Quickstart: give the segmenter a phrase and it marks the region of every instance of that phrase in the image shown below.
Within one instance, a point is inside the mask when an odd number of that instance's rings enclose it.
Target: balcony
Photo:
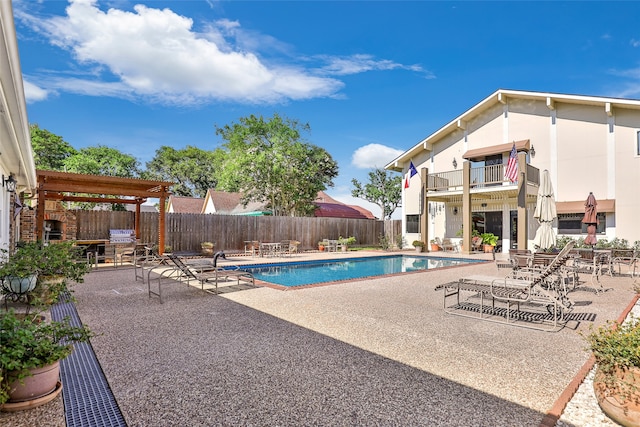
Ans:
[[[504,177],[504,173],[505,165],[500,164],[481,167],[470,168],[469,188],[471,193],[490,192],[512,192],[517,190],[517,183],[513,183]],[[427,196],[430,198],[447,195],[462,194],[464,186],[464,179],[463,170],[446,171],[427,175]],[[539,180],[540,174],[539,169],[527,164],[526,168],[527,194],[535,194],[539,185]]]

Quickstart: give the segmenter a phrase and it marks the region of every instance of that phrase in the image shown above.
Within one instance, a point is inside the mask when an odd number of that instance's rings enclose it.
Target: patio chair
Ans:
[[[483,244],[483,240],[482,237],[476,236],[472,237],[471,246],[471,252],[484,252]]]
[[[233,266],[232,269],[219,267],[212,263],[199,263],[196,265],[190,265],[185,262],[175,254],[168,254],[164,256],[172,263],[172,269],[163,271],[158,278],[158,291],[156,292],[151,290],[151,280],[148,281],[148,286],[149,296],[154,295],[158,296],[162,304],[162,289],[163,279],[170,279],[186,280],[188,285],[193,280],[200,282],[202,291],[206,291],[205,284],[213,284],[215,288],[215,294],[218,295],[218,283],[221,281],[227,281],[231,278],[236,279],[238,284],[242,281],[246,281],[255,286],[255,280],[252,274],[246,271],[240,270],[237,266]],[[221,258],[227,259],[222,252]]]
[[[440,246],[441,247],[443,251],[452,250],[450,251],[458,252],[457,244],[453,243],[450,238],[444,238],[441,243]]]
[[[100,260],[104,261],[105,264],[107,261],[111,261],[114,268],[118,268],[118,256],[116,246],[111,244],[98,244],[95,252],[90,253],[90,259],[94,269],[97,269]]]
[[[625,266],[627,269],[627,273],[635,280],[637,266],[640,255],[639,251],[631,249],[632,250],[614,250],[612,254],[612,264],[617,267],[617,274],[620,275],[622,274],[622,266]]]
[[[446,313],[523,326],[544,330],[555,330],[564,318],[564,313],[571,310],[573,303],[568,299],[566,285],[559,275],[559,270],[571,258],[570,251],[576,242],[570,242],[542,269],[528,267],[514,270],[505,277],[497,277],[476,275],[468,276],[444,286],[444,309]],[[547,313],[524,314],[521,309],[525,304],[529,307],[545,306]],[[447,298],[456,297],[456,304],[447,305]],[[504,307],[496,307],[496,302],[504,303]],[[463,291],[467,298],[462,300]]]

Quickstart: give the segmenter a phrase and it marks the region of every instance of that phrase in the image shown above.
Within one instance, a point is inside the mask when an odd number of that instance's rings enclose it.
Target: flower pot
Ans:
[[[616,422],[623,426],[629,427],[636,426],[640,426],[640,389],[640,368],[620,369],[615,371],[614,377],[619,379],[631,385],[621,390],[621,386],[614,384],[606,384],[605,375],[597,368],[593,384],[597,401],[604,413]]]
[[[348,246],[346,245],[342,245],[341,248],[342,252],[347,252],[348,250]]]
[[[321,245],[319,245],[319,251],[324,251],[325,249],[325,247]]]
[[[433,243],[432,245],[431,243],[431,250],[432,252],[439,251],[440,249],[440,248],[437,244]]]
[[[421,246],[415,246],[415,250],[417,253],[421,253],[423,251],[423,247]]]
[[[35,288],[37,281],[37,275],[36,274],[23,278],[11,276],[8,276],[3,279],[3,286],[8,292],[16,294],[23,294],[27,293],[31,291]]]
[[[493,245],[489,245],[485,244],[484,247],[484,252],[486,253],[490,253],[494,252],[495,246]]]
[[[11,384],[9,392],[9,402],[21,402],[39,398],[47,395],[51,393],[56,389],[59,378],[59,361],[41,368],[31,369],[32,375],[23,379],[23,383],[16,381]]]

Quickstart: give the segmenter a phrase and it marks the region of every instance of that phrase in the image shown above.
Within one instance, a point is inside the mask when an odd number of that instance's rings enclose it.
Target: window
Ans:
[[[558,214],[558,234],[587,234],[587,225],[581,222],[584,216],[584,213],[575,213],[571,214]],[[596,233],[603,234],[606,230],[606,217],[605,213],[598,213],[597,215],[598,223]]]
[[[420,233],[420,215],[407,215],[406,218],[406,233]]]

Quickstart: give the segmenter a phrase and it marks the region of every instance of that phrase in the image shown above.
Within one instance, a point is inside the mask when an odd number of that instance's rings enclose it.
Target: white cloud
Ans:
[[[48,35],[54,45],[72,52],[76,59],[84,65],[103,66],[111,74],[102,73],[100,82],[81,83],[77,78],[66,84],[59,78],[52,81],[57,87],[72,91],[77,88],[80,93],[90,93],[93,88],[96,94],[105,95],[105,86],[115,95],[128,92],[161,102],[184,104],[206,102],[212,100],[230,100],[251,103],[264,103],[332,96],[343,87],[343,83],[336,79],[318,76],[292,66],[282,65],[271,66],[265,63],[254,53],[234,48],[224,37],[224,33],[236,32],[239,24],[220,20],[219,27],[211,26],[206,34],[193,32],[193,21],[168,9],[153,9],[140,4],[134,7],[135,13],[111,8],[106,13],[97,8],[95,0],[73,0],[67,8],[67,16],[43,20],[32,17],[25,18],[33,28]]]
[[[48,95],[47,91],[43,89],[28,81],[23,79],[23,84],[26,102],[29,103],[40,101],[46,99]]]
[[[403,151],[391,148],[380,144],[373,143],[358,148],[353,154],[351,164],[357,168],[368,169],[383,167],[397,157],[403,153]]]
[[[93,76],[79,78],[77,68],[73,68],[73,76],[67,79],[42,72],[39,82],[50,90],[61,90],[90,95],[142,98],[159,103],[187,105],[219,101],[250,103],[275,103],[323,97],[340,98],[344,83],[333,76],[337,76],[372,71],[401,69],[419,72],[432,76],[418,65],[407,66],[388,60],[378,60],[369,55],[360,55],[338,58],[327,56],[305,57],[295,52],[292,47],[270,36],[242,27],[240,22],[226,19],[200,24],[200,31],[195,31],[193,19],[177,14],[168,8],[159,9],[137,4],[132,12],[113,8],[101,11],[96,0],[70,0],[65,15],[45,19],[17,10],[16,15],[24,24],[49,38],[51,44],[69,51],[80,64],[91,69]],[[303,61],[308,68],[300,66]],[[216,3],[209,3],[214,9]]]
[[[632,47],[640,47],[640,40],[635,39],[631,39],[630,43]]]
[[[321,56],[329,64],[322,68],[322,71],[332,75],[346,75],[360,73],[370,71],[379,71],[400,69],[423,73],[429,78],[436,78],[431,72],[425,70],[419,65],[403,65],[390,60],[377,60],[371,55],[360,54],[347,57],[339,57]]]

